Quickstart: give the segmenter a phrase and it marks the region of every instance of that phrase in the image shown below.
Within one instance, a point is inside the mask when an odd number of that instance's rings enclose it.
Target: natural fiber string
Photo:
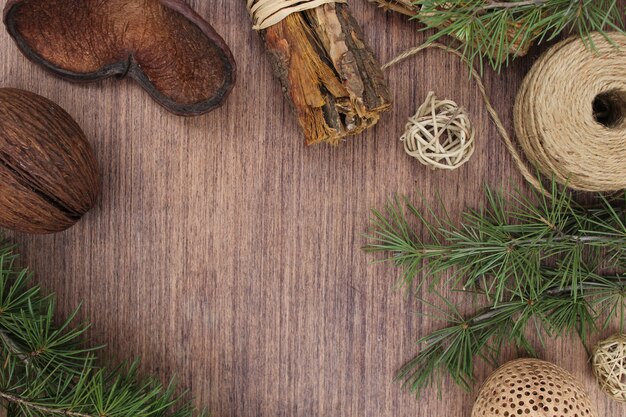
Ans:
[[[437,48],[457,56],[467,64],[471,69],[471,75],[475,80],[480,93],[484,101],[486,108],[507,148],[525,179],[538,190],[543,190],[541,183],[537,177],[529,170],[513,142],[509,134],[496,111],[493,107],[487,93],[481,76],[462,54],[458,51],[445,45],[438,43],[428,43],[408,50],[381,67],[385,70],[417,54],[426,49],[433,48]]]
[[[280,22],[288,16],[294,13],[300,12],[318,7],[330,3],[346,3],[346,0],[247,0],[247,7],[254,23],[253,30],[262,30],[267,28]]]
[[[461,166],[468,161],[474,152],[474,144],[475,134],[467,113],[452,100],[439,100],[431,90],[424,102],[413,117],[409,118],[404,135],[401,138],[407,153],[415,158],[424,165],[434,168],[453,170]]]
[[[593,357],[593,369],[600,386],[605,393],[618,402],[626,402],[626,334],[618,334],[600,343],[594,348]]]

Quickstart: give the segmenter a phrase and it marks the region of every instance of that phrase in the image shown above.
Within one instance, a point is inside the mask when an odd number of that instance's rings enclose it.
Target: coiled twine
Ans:
[[[517,97],[514,113],[517,138],[529,161],[545,175],[578,190],[598,192],[615,191],[626,188],[626,36],[616,33],[609,33],[612,44],[599,34],[593,33],[589,39],[571,38],[556,45],[538,60],[526,77]]]

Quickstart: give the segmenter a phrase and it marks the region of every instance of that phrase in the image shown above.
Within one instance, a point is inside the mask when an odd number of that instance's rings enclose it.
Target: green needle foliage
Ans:
[[[473,384],[474,362],[479,357],[495,365],[504,346],[513,346],[534,356],[533,344],[526,335],[535,333],[541,342],[545,336],[557,337],[576,332],[586,345],[590,335],[618,319],[623,330],[626,319],[626,198],[613,201],[600,197],[598,204],[588,207],[577,204],[569,193],[562,191],[553,183],[549,198],[538,192],[528,198],[517,192],[505,195],[486,189],[487,203],[482,210],[465,212],[459,225],[454,224],[446,214],[439,219],[431,209],[421,213],[409,200],[396,198],[385,207],[384,212],[373,210],[372,227],[366,251],[390,253],[387,259],[401,269],[403,282],[417,291],[425,285],[445,304],[445,308],[435,307],[448,326],[424,337],[418,343],[423,349],[399,371],[398,377],[409,388],[418,394],[428,385],[440,383],[443,376],[449,374],[456,383],[468,390]],[[442,285],[463,291],[484,301],[484,308],[474,315],[464,316],[457,305],[440,295],[438,289]],[[427,238],[423,240],[410,225],[408,214],[414,217]]]
[[[190,417],[197,414],[191,404],[186,403],[176,396],[174,383],[165,387],[154,379],[140,379],[137,374],[137,363],[123,364],[112,369],[105,369],[98,366],[94,355],[97,349],[84,348],[82,337],[88,325],[73,325],[76,312],[59,325],[55,325],[54,312],[55,300],[53,296],[43,295],[39,287],[31,285],[29,272],[14,267],[16,256],[9,245],[1,244],[0,249],[0,396],[0,403],[8,409],[9,416],[132,417]]]
[[[493,68],[499,70],[503,64],[508,64],[511,57],[511,51],[515,51],[534,42],[552,40],[563,34],[575,33],[590,41],[589,34],[594,31],[604,33],[611,30],[622,31],[624,10],[618,7],[617,0],[486,0],[420,0],[412,2],[420,9],[416,17],[428,27],[437,30],[429,41],[435,41],[448,34],[462,41],[461,50],[471,63],[478,58],[481,64],[485,58]]]

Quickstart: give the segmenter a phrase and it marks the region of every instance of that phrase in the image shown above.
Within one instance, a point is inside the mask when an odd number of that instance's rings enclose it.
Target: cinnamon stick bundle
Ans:
[[[391,105],[389,90],[379,63],[368,45],[360,28],[346,4],[328,3],[314,8],[290,14],[281,21],[259,32],[264,42],[276,76],[280,79],[285,95],[291,103],[305,136],[307,145],[324,142],[335,145],[348,135],[355,135],[376,124],[382,113],[390,109]]]

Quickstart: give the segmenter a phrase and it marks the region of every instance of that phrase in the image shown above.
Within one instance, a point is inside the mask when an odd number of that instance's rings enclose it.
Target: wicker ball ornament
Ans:
[[[421,163],[433,169],[455,170],[467,162],[474,153],[475,145],[475,133],[467,113],[452,100],[439,100],[431,90],[423,103],[418,109],[415,115],[410,118],[405,128],[405,132],[400,139],[404,144],[405,151]]]
[[[489,377],[482,387],[472,412],[472,417],[599,417],[588,395],[574,376],[556,365],[544,361],[533,359],[522,359],[507,363]]]
[[[599,343],[594,349],[593,354],[593,367],[596,378],[602,390],[613,399],[620,402],[626,402],[626,334],[619,334]]]

